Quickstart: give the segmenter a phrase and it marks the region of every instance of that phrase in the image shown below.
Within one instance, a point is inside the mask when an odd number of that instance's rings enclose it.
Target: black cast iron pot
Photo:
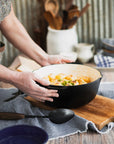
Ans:
[[[47,86],[47,88],[52,89],[57,89],[59,94],[59,97],[57,98],[54,97],[53,100],[53,102],[46,101],[45,104],[52,107],[61,108],[76,108],[84,105],[88,103],[95,98],[95,97],[97,93],[102,76],[100,72],[97,70],[93,68],[87,66],[76,64],[55,64],[57,65],[52,65],[43,67],[38,70],[34,71],[35,74],[43,78],[43,77],[47,76],[51,73],[55,74],[56,75],[60,73],[63,73],[68,75],[73,74],[71,75],[76,75],[81,77],[82,76],[88,76],[90,79],[90,83],[85,84],[81,85],[69,86],[57,86],[53,85]]]

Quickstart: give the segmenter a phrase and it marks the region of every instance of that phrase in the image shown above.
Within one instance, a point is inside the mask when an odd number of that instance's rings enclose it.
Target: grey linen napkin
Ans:
[[[58,138],[66,136],[80,132],[79,133],[87,132],[88,129],[99,133],[102,134],[109,132],[114,126],[114,122],[111,122],[100,131],[98,130],[93,122],[87,120],[76,115],[71,119],[71,120],[63,124],[56,124],[52,123],[49,119],[36,118],[32,118],[17,120],[0,120],[0,129],[1,129],[14,125],[18,125],[22,124],[31,125],[37,126],[43,128],[48,134],[50,139]],[[12,97],[12,93],[16,92],[18,90],[13,88],[12,88],[10,89],[0,89],[0,112],[14,112],[26,114],[31,114],[46,115],[50,112],[48,110],[40,109],[31,105],[31,103],[24,99],[24,94],[20,95],[16,98],[8,102],[4,102],[4,100],[9,98]],[[99,89],[98,94],[114,99],[114,83],[101,83]]]

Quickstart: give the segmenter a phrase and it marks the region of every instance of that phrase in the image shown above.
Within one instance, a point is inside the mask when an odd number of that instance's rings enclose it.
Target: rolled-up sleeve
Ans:
[[[8,16],[9,12],[10,14],[11,8],[11,4],[12,0],[0,0],[0,22],[4,20],[3,19],[7,16]]]

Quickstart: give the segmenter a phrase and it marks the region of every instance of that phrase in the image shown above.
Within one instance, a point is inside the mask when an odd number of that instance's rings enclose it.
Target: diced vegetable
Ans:
[[[53,74],[49,74],[46,78],[45,76],[44,78],[49,80],[52,85],[56,85],[67,86],[71,86],[85,84],[90,82],[90,78],[86,76],[79,77],[77,78],[72,75],[68,75],[61,73],[54,76]]]

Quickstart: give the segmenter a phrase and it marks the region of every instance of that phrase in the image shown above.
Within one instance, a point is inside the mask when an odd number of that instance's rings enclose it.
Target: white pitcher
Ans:
[[[79,61],[82,63],[86,63],[93,58],[95,50],[95,48],[93,44],[84,43],[81,43],[77,44],[75,48],[76,48],[76,53],[77,51],[78,56],[77,56]]]
[[[49,27],[48,26],[47,41],[47,53],[50,54],[55,54],[66,53],[73,52],[73,50],[75,46],[78,42],[77,34],[76,30],[76,26],[72,27],[71,29],[61,30],[56,30]]]

